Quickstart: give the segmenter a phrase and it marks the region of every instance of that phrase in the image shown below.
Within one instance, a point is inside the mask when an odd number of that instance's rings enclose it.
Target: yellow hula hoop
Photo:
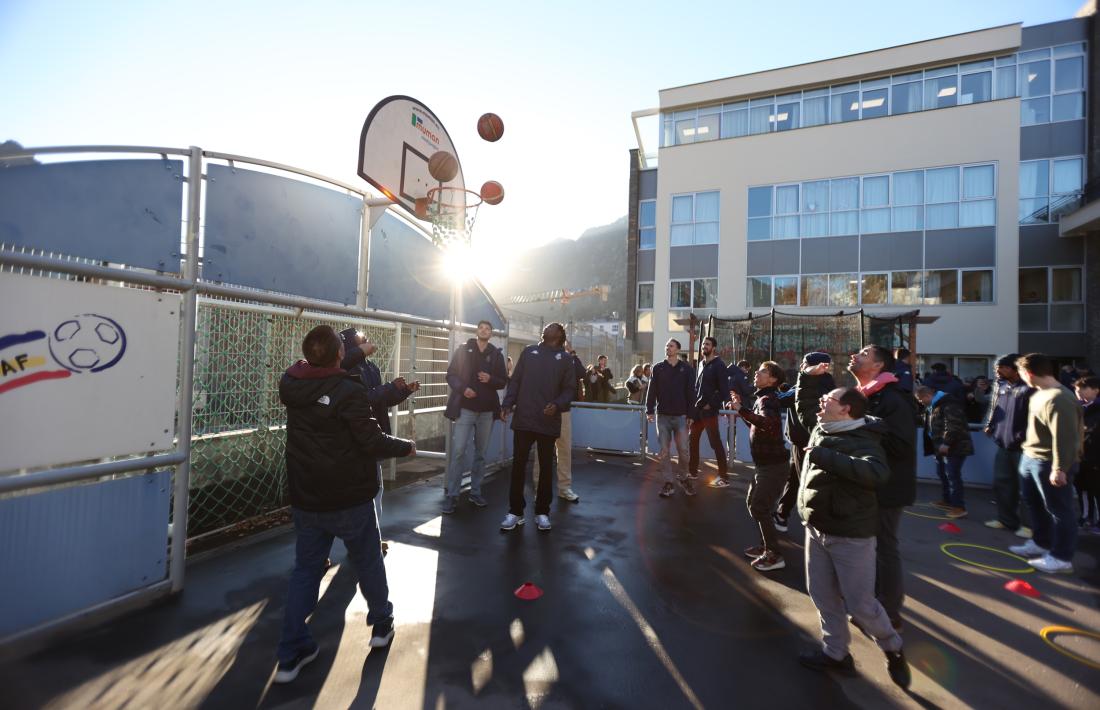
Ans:
[[[945,516],[939,516],[913,512],[908,510],[903,510],[903,514],[904,513],[911,516],[923,518],[927,519],[940,520],[946,520],[950,521],[955,519]]]
[[[1035,569],[1029,565],[1025,568],[1009,568],[997,567],[976,562],[960,557],[950,552],[948,548],[955,547],[965,547],[979,549],[993,552],[1025,562],[1026,564],[1027,560],[1012,553],[995,548],[969,543],[951,542],[941,544],[940,548],[943,553],[952,558],[959,561],[973,566],[991,571],[1015,574],[1033,573]]]
[[[1091,638],[1100,640],[1100,633],[1085,630],[1067,626],[1051,625],[1040,630],[1039,634],[1043,641],[1056,651],[1078,662],[1095,669],[1100,669],[1100,663],[1091,660],[1060,647],[1051,640],[1050,636],[1061,634],[1068,635],[1085,636]]]

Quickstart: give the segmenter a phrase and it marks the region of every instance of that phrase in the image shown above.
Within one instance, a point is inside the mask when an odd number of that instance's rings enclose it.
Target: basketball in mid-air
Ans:
[[[490,180],[483,184],[479,193],[484,202],[491,205],[498,205],[504,198],[504,190],[501,184],[496,181]]]
[[[480,137],[487,141],[492,142],[499,140],[502,136],[504,129],[503,121],[499,116],[493,113],[485,113],[478,119],[477,128]]]
[[[436,152],[429,158],[428,165],[428,170],[431,176],[440,182],[445,183],[455,178],[459,169],[459,165],[455,156],[451,152],[441,150]]]

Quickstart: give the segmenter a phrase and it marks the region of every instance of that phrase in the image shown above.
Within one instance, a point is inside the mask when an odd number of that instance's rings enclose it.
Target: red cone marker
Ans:
[[[947,522],[938,526],[939,530],[944,532],[956,534],[961,533],[961,528],[951,522]]]
[[[1009,591],[1024,596],[1032,598],[1037,598],[1041,596],[1040,592],[1029,583],[1025,581],[1016,579],[1005,583],[1004,587]]]
[[[533,600],[537,599],[543,595],[543,591],[532,582],[526,582],[514,591],[515,596],[524,600]]]

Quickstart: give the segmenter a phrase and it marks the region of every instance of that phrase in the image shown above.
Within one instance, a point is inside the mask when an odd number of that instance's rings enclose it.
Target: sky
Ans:
[[[412,95],[434,111],[455,141],[468,185],[495,179],[506,188],[502,204],[480,209],[473,242],[479,255],[528,248],[556,238],[576,238],[587,228],[609,223],[626,214],[630,148],[636,147],[630,112],[657,106],[659,89],[850,54],[1015,22],[1033,25],[1072,17],[1083,0],[871,2],[720,2],[697,5],[668,2],[388,2],[251,2],[228,0],[175,2],[0,0],[0,137],[31,146],[96,144],[190,146],[281,162],[368,187],[356,174],[359,134],[367,114],[378,101],[392,94]],[[490,111],[502,116],[506,133],[496,144],[480,140],[476,131],[477,116]],[[656,125],[647,146],[656,147]]]

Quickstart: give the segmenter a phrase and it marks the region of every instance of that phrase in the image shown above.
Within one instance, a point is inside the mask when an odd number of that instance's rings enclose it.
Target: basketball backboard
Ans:
[[[422,103],[408,96],[395,95],[385,98],[374,107],[364,123],[361,135],[358,174],[415,218],[415,199],[426,197],[429,189],[441,186],[428,172],[428,161],[435,152],[444,150],[455,156],[459,166],[457,175],[445,186],[461,189],[466,188],[458,154],[450,137],[440,120]]]

